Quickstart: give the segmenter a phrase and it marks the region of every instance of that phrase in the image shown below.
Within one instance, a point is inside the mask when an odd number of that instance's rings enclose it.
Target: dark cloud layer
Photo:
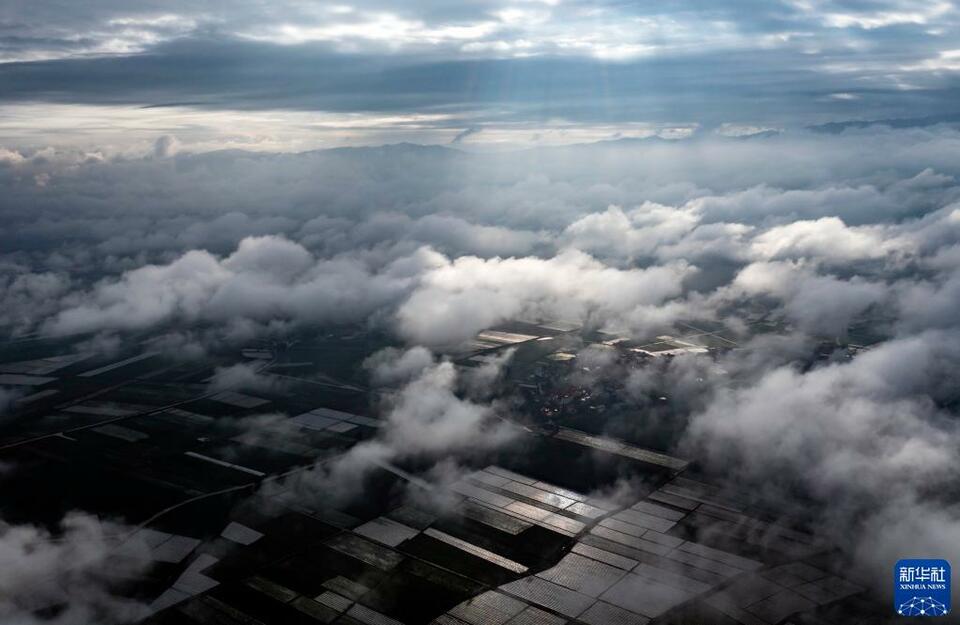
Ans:
[[[880,119],[955,114],[958,90],[956,46],[958,11],[953,1],[916,3],[899,0],[868,2],[763,2],[631,3],[585,0],[563,2],[509,1],[380,3],[367,1],[316,6],[293,2],[100,2],[75,4],[46,0],[4,3],[0,17],[0,105],[33,102],[220,110],[288,110],[358,114],[382,113],[435,114],[439,119],[417,123],[415,130],[454,128],[448,140],[467,128],[509,128],[513,125],[669,123],[714,126],[727,122],[792,126],[857,118]],[[157,131],[163,131],[163,118],[145,116]]]
[[[184,106],[215,109],[287,109],[342,112],[434,112],[452,115],[444,124],[452,127],[545,121],[556,118],[595,123],[660,122],[697,122],[710,126],[725,122],[789,124],[812,123],[863,116],[870,118],[952,114],[960,85],[951,73],[919,76],[923,90],[904,89],[891,81],[871,84],[870,76],[854,70],[823,72],[824,60],[796,50],[768,51],[762,55],[741,51],[686,52],[669,56],[622,62],[560,57],[444,60],[340,53],[321,43],[284,46],[226,39],[174,41],[137,55],[0,64],[1,100],[146,106]],[[857,63],[839,56],[833,63]],[[849,94],[853,99],[830,97],[838,93]]]

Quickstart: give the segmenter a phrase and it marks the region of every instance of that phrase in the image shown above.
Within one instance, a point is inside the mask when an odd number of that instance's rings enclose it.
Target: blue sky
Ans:
[[[842,120],[931,117],[953,114],[960,91],[960,11],[954,2],[895,0],[742,0],[631,2],[616,0],[522,0],[302,2],[289,0],[121,1],[12,0],[0,6],[0,142],[7,147],[75,146],[121,151],[142,148],[164,134],[198,150],[232,147],[278,151],[400,141],[446,144],[468,129],[460,143],[477,146],[575,142],[623,136],[682,136],[698,131],[737,133]]]

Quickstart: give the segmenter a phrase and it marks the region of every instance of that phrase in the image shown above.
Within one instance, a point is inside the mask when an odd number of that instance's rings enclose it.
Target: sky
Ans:
[[[463,448],[499,449],[512,434],[493,418],[507,408],[487,392],[503,362],[487,363],[484,380],[464,380],[445,355],[484,329],[514,319],[561,319],[645,341],[692,323],[723,323],[742,348],[712,358],[678,357],[667,364],[627,370],[583,348],[595,382],[616,384],[637,414],[634,434],[670,432],[660,451],[696,459],[711,477],[747,489],[784,510],[800,510],[866,575],[885,585],[896,558],[923,553],[960,561],[959,449],[960,268],[960,8],[952,2],[893,0],[702,0],[645,2],[568,0],[294,2],[287,0],[5,0],[0,15],[0,337],[13,340],[40,335],[74,340],[76,349],[108,354],[148,337],[166,357],[190,360],[348,322],[387,336],[394,346],[368,361],[370,383],[398,391],[382,435],[304,487],[316,496],[334,483],[355,494],[353,478],[383,459],[460,459]],[[0,523],[0,550],[21,563],[0,579],[0,621],[23,610],[11,596],[40,579],[57,592],[65,562],[109,533],[89,510],[64,518],[56,550],[36,552],[52,530]],[[855,357],[810,362],[820,342],[844,342],[866,325],[876,343]],[[87,624],[101,559],[90,555],[91,587],[81,585],[64,625]],[[755,310],[767,311],[779,331],[754,337],[745,319]],[[0,415],[11,412],[22,390],[0,386]],[[243,368],[216,374],[231,383],[263,384]],[[648,400],[670,397],[669,418]]]
[[[960,12],[955,2],[898,0],[751,0],[628,2],[617,0],[494,0],[382,2],[232,1],[7,0],[0,8],[0,140],[9,147],[38,148],[54,144],[123,153],[147,150],[158,135],[169,134],[193,151],[227,148],[282,151],[406,141],[488,147],[582,142],[621,136],[685,136],[698,132],[740,133],[856,119],[924,118],[955,114],[960,66]]]

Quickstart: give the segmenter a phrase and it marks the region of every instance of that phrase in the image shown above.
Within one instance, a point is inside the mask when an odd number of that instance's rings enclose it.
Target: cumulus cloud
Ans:
[[[816,220],[804,220],[771,228],[752,240],[751,251],[756,257],[765,259],[808,258],[834,263],[876,258],[881,258],[895,251],[884,237],[881,228],[848,228],[841,219],[834,217],[824,217]]]
[[[434,356],[427,348],[420,346],[416,346],[407,350],[400,350],[396,348],[386,348],[377,352],[366,359],[363,364],[371,373],[372,382],[379,385],[388,385],[400,382],[406,382],[420,374],[427,368],[435,364]]]
[[[262,366],[252,365],[241,363],[225,367],[218,367],[208,382],[208,389],[211,393],[227,390],[268,391],[281,390],[285,385],[281,378],[261,373]]]
[[[432,454],[469,448],[481,449],[496,447],[510,438],[512,430],[506,423],[496,419],[491,407],[460,398],[456,396],[457,373],[451,362],[441,362],[435,366],[428,368],[401,391],[387,416],[388,425],[383,440],[400,454]]]
[[[915,331],[927,328],[955,328],[957,321],[956,308],[960,298],[960,273],[954,268],[951,272],[940,274],[931,280],[921,281],[909,281],[898,284],[897,305],[899,312],[899,324],[904,331]]]
[[[449,503],[445,489],[477,456],[515,443],[514,429],[501,419],[524,404],[503,391],[513,352],[502,349],[475,367],[458,367],[441,354],[499,323],[540,319],[574,321],[590,332],[604,330],[648,341],[661,334],[687,334],[686,322],[726,328],[730,352],[639,360],[605,348],[582,348],[569,381],[610,399],[608,431],[698,460],[709,478],[742,486],[780,511],[799,511],[863,570],[888,572],[890,560],[919,549],[950,556],[960,516],[949,494],[958,477],[955,374],[960,364],[957,306],[960,301],[960,168],[955,157],[960,133],[942,128],[843,128],[836,134],[797,133],[742,139],[698,137],[683,141],[623,142],[490,155],[411,146],[273,155],[226,153],[107,157],[24,150],[0,165],[0,214],[18,236],[0,230],[0,323],[9,335],[91,333],[77,345],[98,350],[121,346],[129,332],[152,337],[154,348],[195,355],[258,338],[288,338],[300,332],[348,323],[383,332],[390,346],[363,362],[382,404],[380,433],[313,469],[268,486],[303,496],[345,501],[358,495],[375,467],[417,466],[415,501],[442,508]],[[218,369],[209,387],[272,391],[274,380],[249,364]],[[262,415],[230,424],[245,441],[292,432],[281,415]],[[38,174],[50,175],[45,189],[34,185]],[[629,481],[620,482],[618,497],[632,491]]]
[[[240,153],[180,155],[174,164],[140,158],[91,159],[54,150],[28,153],[16,167],[0,172],[11,189],[0,210],[19,237],[9,241],[0,274],[3,302],[1,323],[12,332],[46,331],[56,333],[134,330],[187,322],[213,322],[239,337],[265,327],[368,319],[391,328],[408,341],[433,345],[453,343],[486,326],[516,316],[556,316],[637,331],[668,325],[683,316],[711,317],[734,296],[770,298],[784,307],[783,317],[811,332],[839,336],[850,319],[886,301],[883,291],[941,293],[950,248],[959,242],[955,160],[947,158],[958,141],[954,130],[878,129],[833,135],[790,134],[746,141],[714,138],[669,142],[623,142],[492,156],[410,146],[263,157]],[[49,172],[58,186],[39,195],[30,179]],[[67,196],[74,211],[60,211]]]
[[[344,503],[362,494],[363,481],[375,468],[406,460],[441,462],[447,456],[453,454],[466,458],[497,449],[509,443],[518,433],[517,428],[498,416],[495,401],[477,402],[463,396],[461,379],[454,364],[446,360],[426,362],[423,348],[414,348],[405,352],[397,350],[381,353],[375,360],[374,375],[402,373],[409,378],[385,406],[384,422],[377,436],[354,446],[328,463],[320,465],[309,472],[297,474],[285,482],[281,487],[300,496],[317,497],[330,501]],[[478,388],[478,380],[469,382],[475,392]]]
[[[875,305],[882,304],[888,297],[888,290],[884,284],[854,276],[849,279],[842,279],[832,275],[821,275],[805,265],[788,262],[758,262],[749,265],[739,272],[729,288],[721,296],[737,295],[748,298],[768,296],[780,301],[784,317],[809,333],[836,336],[842,335],[854,319]]]
[[[509,348],[490,355],[479,356],[479,366],[467,369],[462,372],[462,380],[466,393],[474,399],[482,399],[495,390],[496,384],[501,380],[516,352],[516,348]]]
[[[24,156],[17,151],[4,148],[0,148],[0,161],[6,165],[16,165],[26,160]]]
[[[1,325],[13,334],[39,330],[59,334],[143,330],[194,322],[213,324],[235,338],[310,324],[364,320],[386,327],[408,342],[437,346],[453,344],[490,325],[514,317],[558,317],[640,333],[686,318],[714,318],[731,303],[761,298],[782,308],[780,316],[808,332],[840,337],[852,318],[895,300],[903,315],[917,317],[927,308],[900,306],[910,294],[932,303],[949,297],[949,250],[960,242],[955,161],[949,157],[958,140],[954,130],[878,129],[833,135],[789,134],[745,141],[710,137],[682,141],[620,142],[490,156],[411,146],[266,156],[239,153],[187,154],[168,161],[146,158],[96,159],[55,150],[27,152],[17,166],[0,171],[11,190],[0,209],[19,237],[7,240],[0,267]],[[38,193],[30,180],[39,173],[50,173],[57,187]]]
[[[619,206],[611,206],[605,212],[588,215],[569,225],[564,233],[570,245],[595,255],[629,259],[652,256],[662,246],[676,243],[695,228],[700,220],[690,208],[676,208],[650,203],[646,203],[627,214]]]
[[[125,586],[146,572],[150,561],[148,548],[134,539],[120,552],[116,550],[118,538],[130,530],[124,525],[100,520],[89,514],[75,512],[64,516],[56,533],[31,525],[12,525],[0,523],[0,558],[6,565],[0,573],[0,620],[18,624],[51,623],[57,625],[86,625],[90,623],[126,623],[145,617],[148,613],[145,605],[120,593]],[[51,608],[53,617],[34,617],[33,612]]]
[[[803,497],[812,497],[820,505],[819,530],[854,553],[878,575],[891,562],[910,553],[943,553],[945,557],[960,557],[951,538],[960,533],[960,512],[950,500],[950,487],[960,476],[954,450],[960,441],[960,428],[954,415],[944,406],[954,398],[947,381],[960,363],[960,341],[955,333],[933,331],[890,341],[848,362],[831,364],[803,372],[791,364],[774,367],[740,382],[716,387],[708,404],[695,411],[682,443],[683,449],[735,483],[795,504]]]
[[[59,334],[100,330],[110,328],[135,330],[177,321],[218,320],[245,318],[262,321],[278,318],[306,320],[316,323],[355,320],[388,305],[413,287],[417,278],[426,269],[443,261],[434,251],[420,250],[375,271],[356,258],[315,260],[302,246],[278,237],[245,239],[234,253],[222,260],[205,251],[190,251],[167,265],[149,265],[126,272],[118,279],[107,279],[76,299],[47,324],[47,330]]]
[[[56,272],[31,272],[22,266],[13,265],[6,267],[0,266],[0,301],[4,302],[0,314],[0,324],[12,329],[32,327],[38,317],[53,313],[58,308],[58,302],[69,290],[70,280],[66,275]]]
[[[608,266],[579,251],[567,250],[551,258],[480,258],[466,255],[452,260],[425,247],[376,268],[357,258],[316,259],[300,245],[279,237],[246,238],[234,253],[222,260],[204,251],[190,251],[167,265],[148,265],[124,273],[120,278],[103,280],[90,291],[65,298],[65,307],[45,325],[55,335],[111,329],[136,330],[177,322],[212,321],[246,318],[263,322],[278,318],[313,324],[363,319],[380,311],[395,312],[400,335],[415,342],[431,345],[457,344],[491,325],[519,316],[569,318],[601,324],[631,314],[630,323],[644,323],[638,311],[653,309],[682,293],[682,281],[695,270],[681,261],[644,269],[620,269]],[[660,314],[655,323],[668,321]]]
[[[569,250],[549,259],[530,258],[484,259],[473,257],[461,257],[438,266],[425,275],[419,288],[402,304],[397,313],[401,332],[414,341],[441,344],[455,343],[483,329],[512,318],[526,317],[570,318],[585,321],[595,318],[601,323],[644,308],[653,308],[682,293],[682,280],[694,270],[683,262],[642,269],[621,270],[607,266],[582,252]]]
[[[168,158],[174,156],[179,149],[180,143],[173,135],[164,135],[155,140],[153,154],[157,158]]]

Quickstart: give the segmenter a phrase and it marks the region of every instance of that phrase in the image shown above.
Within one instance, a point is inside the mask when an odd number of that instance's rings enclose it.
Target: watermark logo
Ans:
[[[951,607],[951,565],[944,559],[905,559],[897,562],[894,568],[894,607],[898,614],[904,616],[943,616],[949,614]]]

